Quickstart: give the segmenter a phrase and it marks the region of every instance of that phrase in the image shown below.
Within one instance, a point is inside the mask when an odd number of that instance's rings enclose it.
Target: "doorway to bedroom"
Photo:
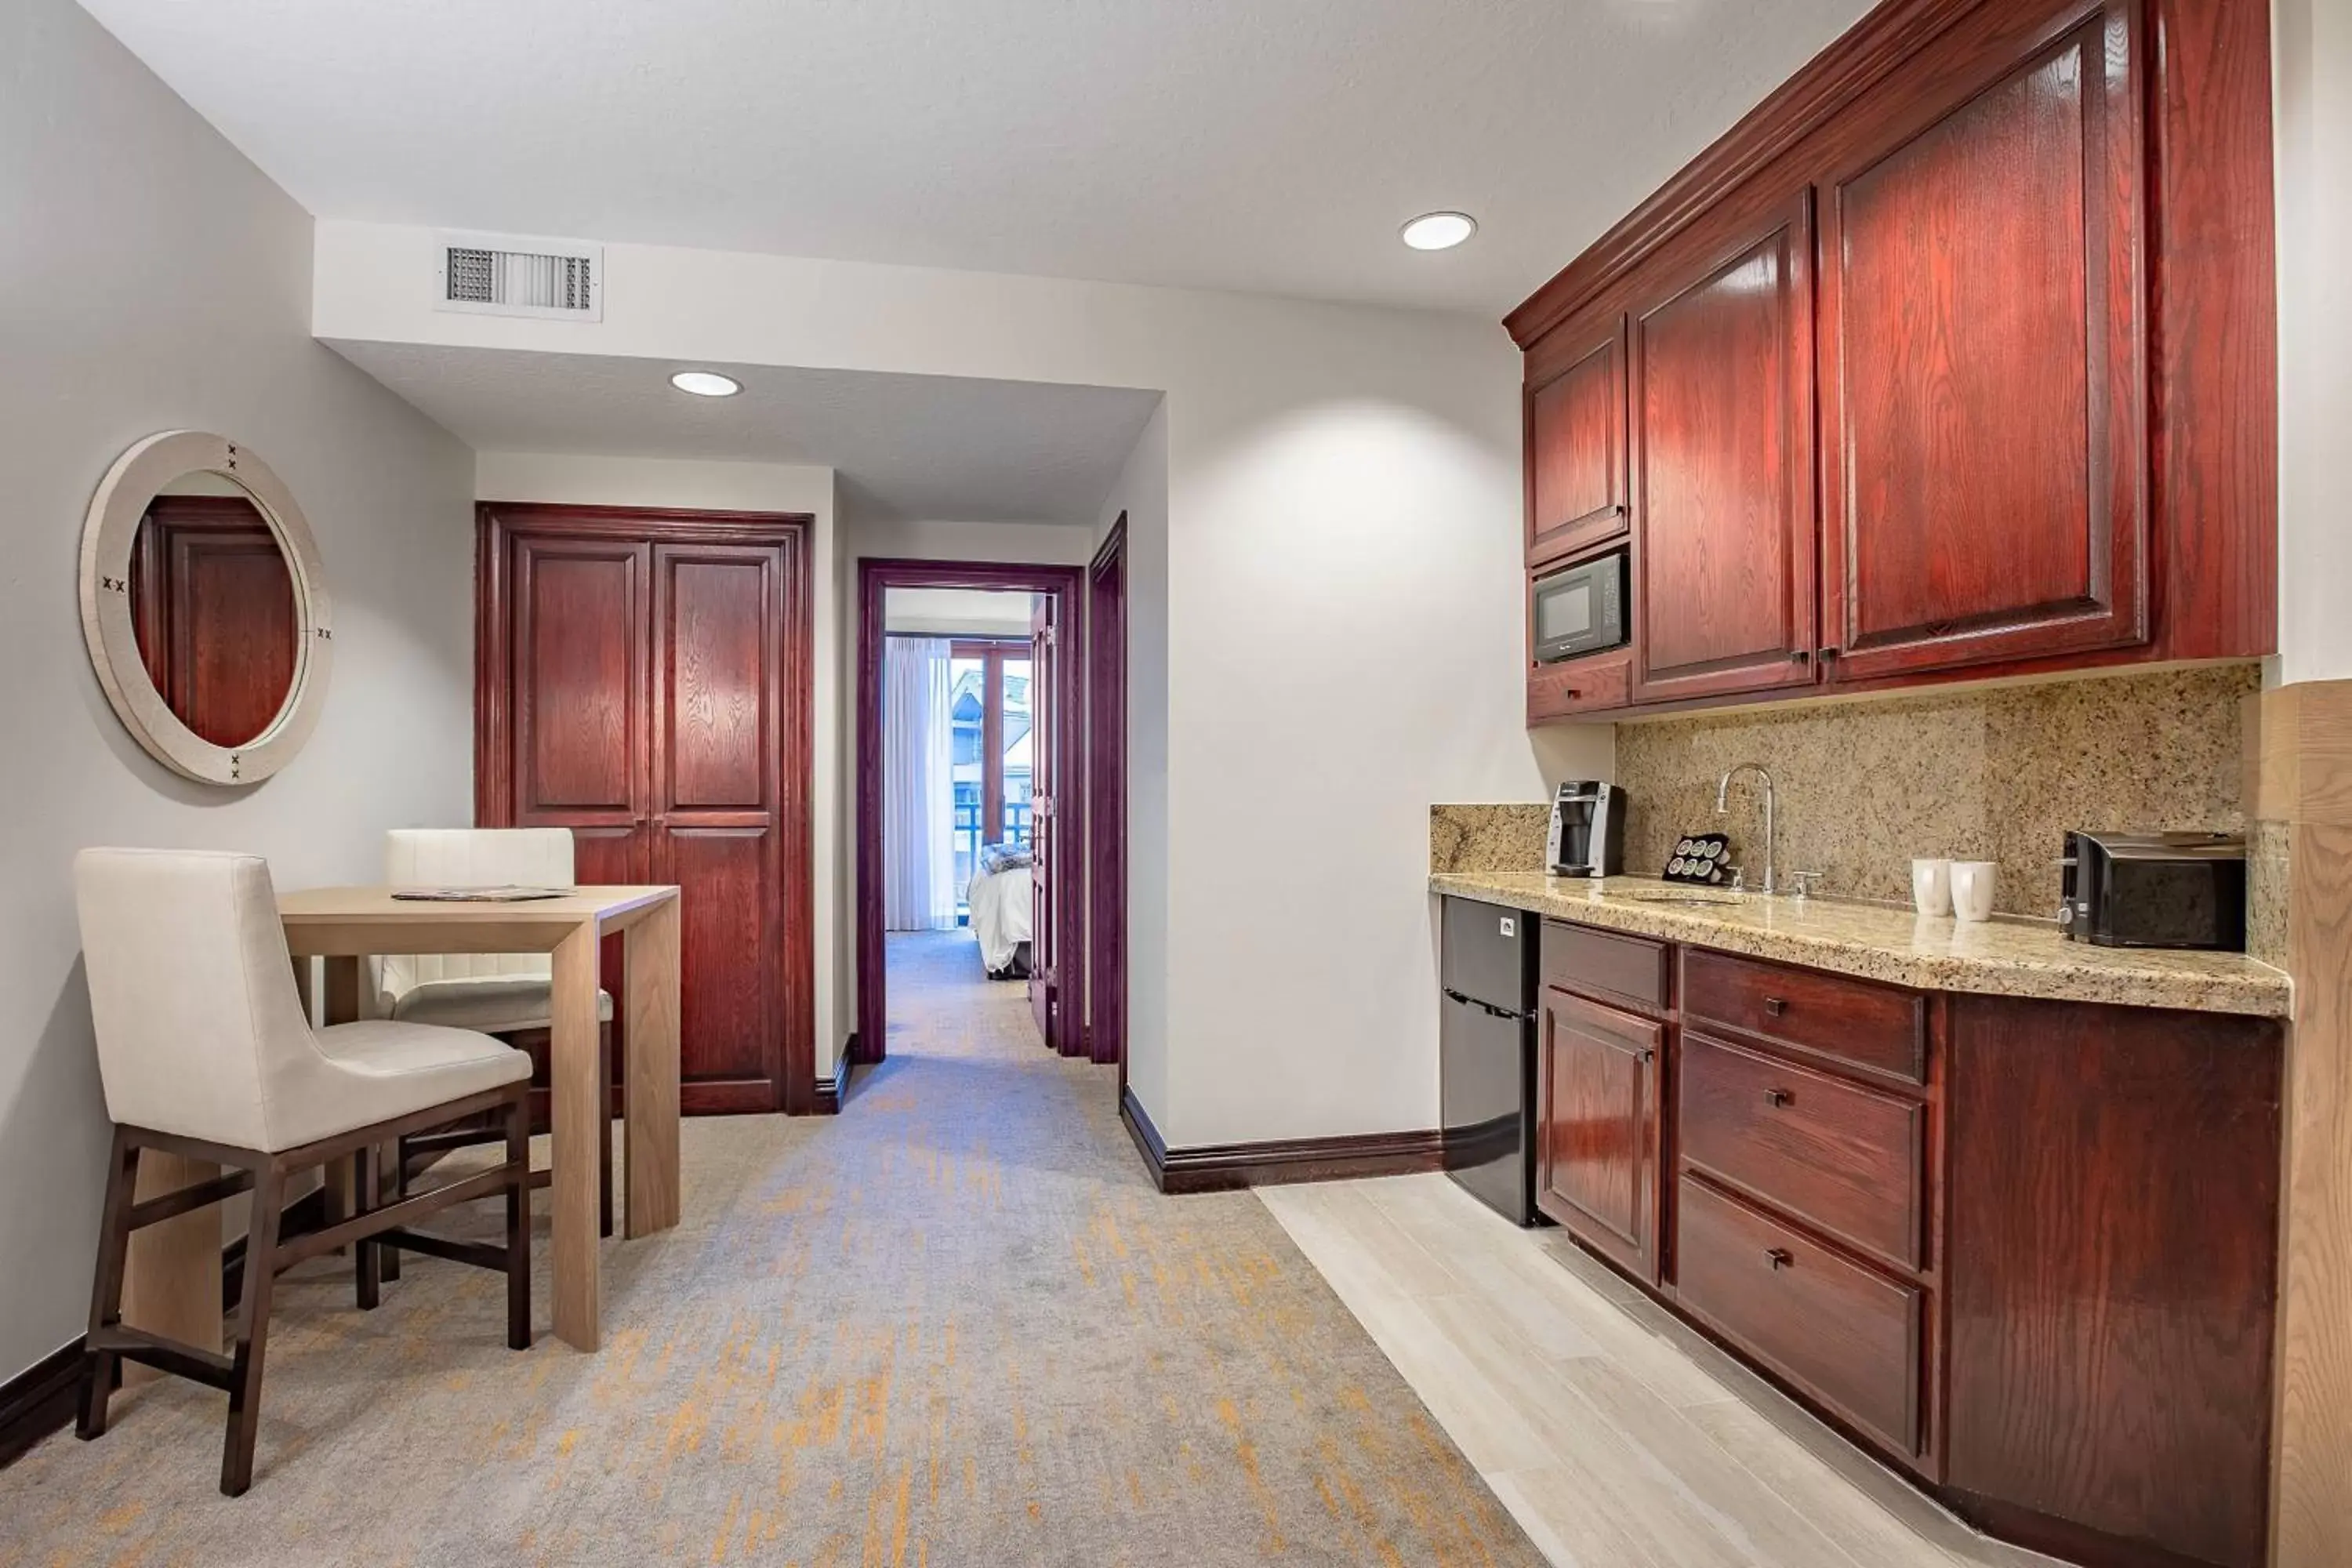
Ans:
[[[866,560],[859,562],[856,724],[856,1028],[846,1060],[856,1065],[884,1062],[917,1017],[938,1028],[946,984],[970,1011],[1027,1012],[1039,1049],[1087,1056],[1087,973],[1085,572],[1078,566]]]

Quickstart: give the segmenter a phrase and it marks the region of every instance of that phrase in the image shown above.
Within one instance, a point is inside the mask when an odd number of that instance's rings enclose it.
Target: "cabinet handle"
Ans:
[[[1775,1017],[1782,1016],[1787,1005],[1785,998],[1769,996],[1764,999],[1764,1005],[1769,1015]]]
[[[1773,1088],[1766,1089],[1764,1097],[1768,1106],[1777,1109],[1785,1107],[1792,1102],[1793,1095],[1784,1089]]]
[[[1799,648],[1791,650],[1789,657],[1791,662],[1801,663],[1809,662],[1811,658],[1810,650]]]
[[[1656,1055],[1655,1048],[1644,1048],[1640,1055],[1640,1060],[1644,1064],[1649,1064],[1654,1062]]]
[[[1820,650],[1821,656],[1824,660],[1833,660],[1840,657],[1841,650],[1835,647],[1824,647]]]
[[[1765,1257],[1771,1269],[1776,1271],[1793,1266],[1793,1256],[1787,1248],[1774,1247],[1766,1250]]]

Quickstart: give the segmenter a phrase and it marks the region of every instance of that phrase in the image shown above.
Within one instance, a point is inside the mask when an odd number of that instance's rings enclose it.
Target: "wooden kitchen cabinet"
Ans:
[[[1538,567],[1606,542],[1626,531],[1627,419],[1623,319],[1620,315],[1564,343],[1555,352],[1567,362],[1530,381],[1527,393],[1528,563]]]
[[[1632,678],[1622,705],[1562,704],[1529,668],[1529,722],[2163,661],[2260,658],[2276,651],[2276,331],[2268,8],[2254,0],[1885,0],[1506,318],[1526,357],[1529,569],[1555,561],[1607,496],[1605,384],[1622,362]]]
[[[1635,312],[1631,331],[1634,510],[1639,522],[1632,556],[1635,700],[1650,702],[1813,685],[1815,547],[1812,465],[1812,246],[1809,195],[1801,192],[1753,222],[1741,224]]]
[[[1654,1283],[1658,1277],[1660,1226],[1660,1088],[1664,1025],[1547,985],[1543,991],[1538,1208],[1636,1278]]]
[[[2147,641],[2149,595],[2140,91],[2145,45],[2135,3],[2113,0],[2050,40],[2038,29],[1998,29],[1927,53],[1884,82],[1852,112],[1872,129],[1820,177],[1823,655],[1827,679],[1845,681],[2127,646]]]

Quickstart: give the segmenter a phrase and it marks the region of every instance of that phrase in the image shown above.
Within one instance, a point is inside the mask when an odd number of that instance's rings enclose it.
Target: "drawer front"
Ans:
[[[1631,1003],[1651,1009],[1664,1009],[1668,989],[1668,946],[1657,942],[1548,919],[1542,928],[1540,955],[1542,977],[1547,985]]]
[[[1630,704],[1631,657],[1629,653],[1610,653],[1560,663],[1531,667],[1528,685],[1528,719],[1532,721],[1620,709]]]
[[[1686,1018],[1716,1023],[1915,1082],[1925,1082],[1925,998],[1916,994],[1842,976],[1696,949],[1684,950],[1682,1009]]]
[[[1827,1247],[1687,1174],[1679,1184],[1676,1220],[1677,1296],[1684,1306],[1774,1371],[1897,1454],[1919,1454],[1919,1350],[1923,1291],[1837,1256]]]
[[[1682,1155],[1690,1164],[1759,1196],[1822,1231],[1902,1266],[1916,1268],[1923,1262],[1924,1105],[1896,1095],[1879,1092],[1686,1030],[1682,1037],[1678,1103]]]

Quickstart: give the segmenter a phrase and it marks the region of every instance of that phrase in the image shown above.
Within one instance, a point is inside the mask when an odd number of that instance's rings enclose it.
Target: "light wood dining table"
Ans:
[[[330,1026],[358,1017],[364,958],[396,954],[548,952],[552,956],[551,1075],[553,1314],[556,1335],[583,1352],[599,1348],[602,1313],[598,1137],[609,1136],[598,1017],[599,952],[603,937],[624,933],[625,1235],[635,1239],[677,1226],[681,1207],[678,1132],[680,983],[679,890],[674,886],[583,886],[554,898],[507,903],[404,900],[384,887],[326,888],[280,893],[279,912],[299,976],[307,976],[312,956],[324,959],[324,1017]],[[220,1343],[221,1264],[218,1222],[208,1208],[154,1226],[132,1239],[123,1313],[127,1321],[208,1348]],[[218,1174],[152,1155],[142,1161],[140,1196],[155,1195]]]

